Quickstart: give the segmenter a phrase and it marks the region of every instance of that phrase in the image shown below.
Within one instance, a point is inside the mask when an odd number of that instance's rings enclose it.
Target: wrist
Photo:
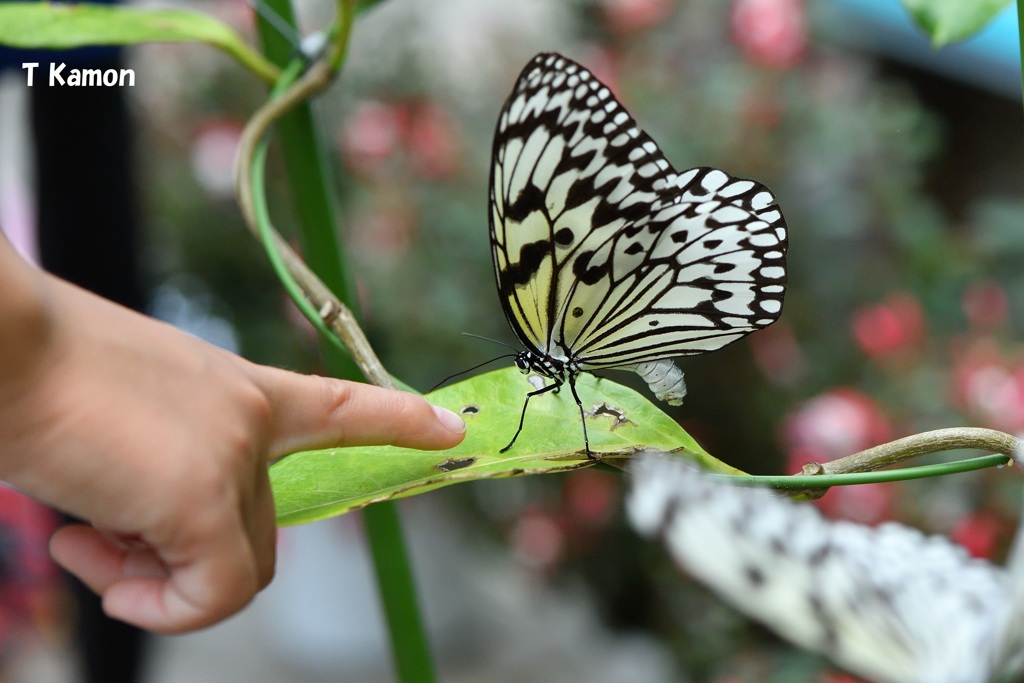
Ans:
[[[53,326],[52,306],[50,302],[48,276],[17,257],[7,245],[0,244],[0,350],[0,409],[24,390],[22,385],[26,378],[34,373],[42,362],[52,336]]]
[[[42,381],[45,368],[53,364],[54,315],[52,311],[50,277],[21,259],[0,234],[0,479],[18,485],[17,474],[22,463],[33,458],[36,436],[33,430],[44,410],[37,387]]]

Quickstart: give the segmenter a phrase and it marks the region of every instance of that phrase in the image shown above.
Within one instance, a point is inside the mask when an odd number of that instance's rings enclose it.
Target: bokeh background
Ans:
[[[804,462],[837,458],[877,443],[926,429],[965,425],[1024,432],[1024,177],[1019,55],[1012,9],[970,43],[935,52],[894,0],[446,0],[388,0],[358,20],[345,74],[318,106],[325,140],[335,163],[342,225],[368,334],[389,370],[420,390],[499,353],[463,331],[513,342],[494,290],[487,238],[486,183],[495,117],[519,70],[538,51],[559,51],[585,64],[610,86],[678,169],[708,164],[773,188],[790,225],[790,289],[780,323],[718,353],[681,361],[690,389],[684,406],[668,409],[714,456],[753,473],[796,472]],[[675,572],[658,548],[642,543],[624,526],[620,477],[587,470],[571,475],[470,484],[435,492],[403,504],[443,681],[848,681],[819,659],[792,649]],[[226,58],[205,48],[162,44],[128,52],[138,83],[129,95],[134,130],[141,245],[149,312],[257,361],[313,372],[319,369],[315,340],[282,293],[242,223],[232,195],[232,159],[244,120],[265,95],[261,86]],[[280,577],[251,608],[225,625],[192,636],[151,641],[142,681],[384,681],[391,675],[356,515],[281,532]],[[72,611],[39,543],[51,523],[46,510],[0,489],[0,681],[77,681]],[[827,514],[869,523],[895,518],[952,537],[978,556],[1001,558],[1016,527],[1020,477],[1001,470],[930,481],[834,489],[818,503]],[[19,73],[0,81],[0,224],[31,252],[33,167],[23,141],[25,85]],[[252,36],[252,9],[239,0],[195,5]],[[292,228],[289,201],[278,176],[272,177],[271,204],[281,231]],[[314,29],[330,18],[330,2],[299,2],[303,26]]]

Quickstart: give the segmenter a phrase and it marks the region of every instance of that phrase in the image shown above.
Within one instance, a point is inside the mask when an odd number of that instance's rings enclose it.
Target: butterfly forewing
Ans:
[[[754,181],[736,179],[714,169],[698,168],[678,174],[606,87],[581,66],[556,54],[541,54],[523,70],[501,114],[496,131],[490,190],[492,250],[501,303],[517,336],[531,351],[577,360],[581,369],[621,366],[714,350],[774,321],[781,312],[785,281],[786,228],[772,193]]]
[[[616,234],[629,224],[649,221],[651,206],[666,202],[675,174],[654,143],[638,129],[607,88],[582,67],[558,55],[539,55],[524,69],[501,114],[496,132],[491,179],[491,227],[493,256],[502,304],[517,334],[528,347],[544,351],[565,350],[567,340],[561,336],[559,321],[565,317],[569,296],[577,286],[591,287],[600,277],[579,257],[587,250],[599,250],[602,243],[608,256]]]

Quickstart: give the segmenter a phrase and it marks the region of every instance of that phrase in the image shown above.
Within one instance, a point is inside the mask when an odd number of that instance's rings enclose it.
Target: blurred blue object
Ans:
[[[928,36],[914,24],[909,14],[898,0],[827,0],[819,6],[818,24],[828,39],[875,52],[1016,99],[1021,99],[1021,61],[1015,8],[1012,2],[981,31],[970,39],[935,50]]]

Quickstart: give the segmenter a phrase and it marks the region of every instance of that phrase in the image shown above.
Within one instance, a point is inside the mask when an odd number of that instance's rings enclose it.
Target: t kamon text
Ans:
[[[135,74],[133,69],[66,69],[66,63],[50,63],[48,85],[52,87],[67,86],[76,87],[80,86],[107,87],[135,85]],[[39,62],[27,62],[22,64],[22,68],[27,71],[27,86],[34,86],[35,71],[39,66]]]

